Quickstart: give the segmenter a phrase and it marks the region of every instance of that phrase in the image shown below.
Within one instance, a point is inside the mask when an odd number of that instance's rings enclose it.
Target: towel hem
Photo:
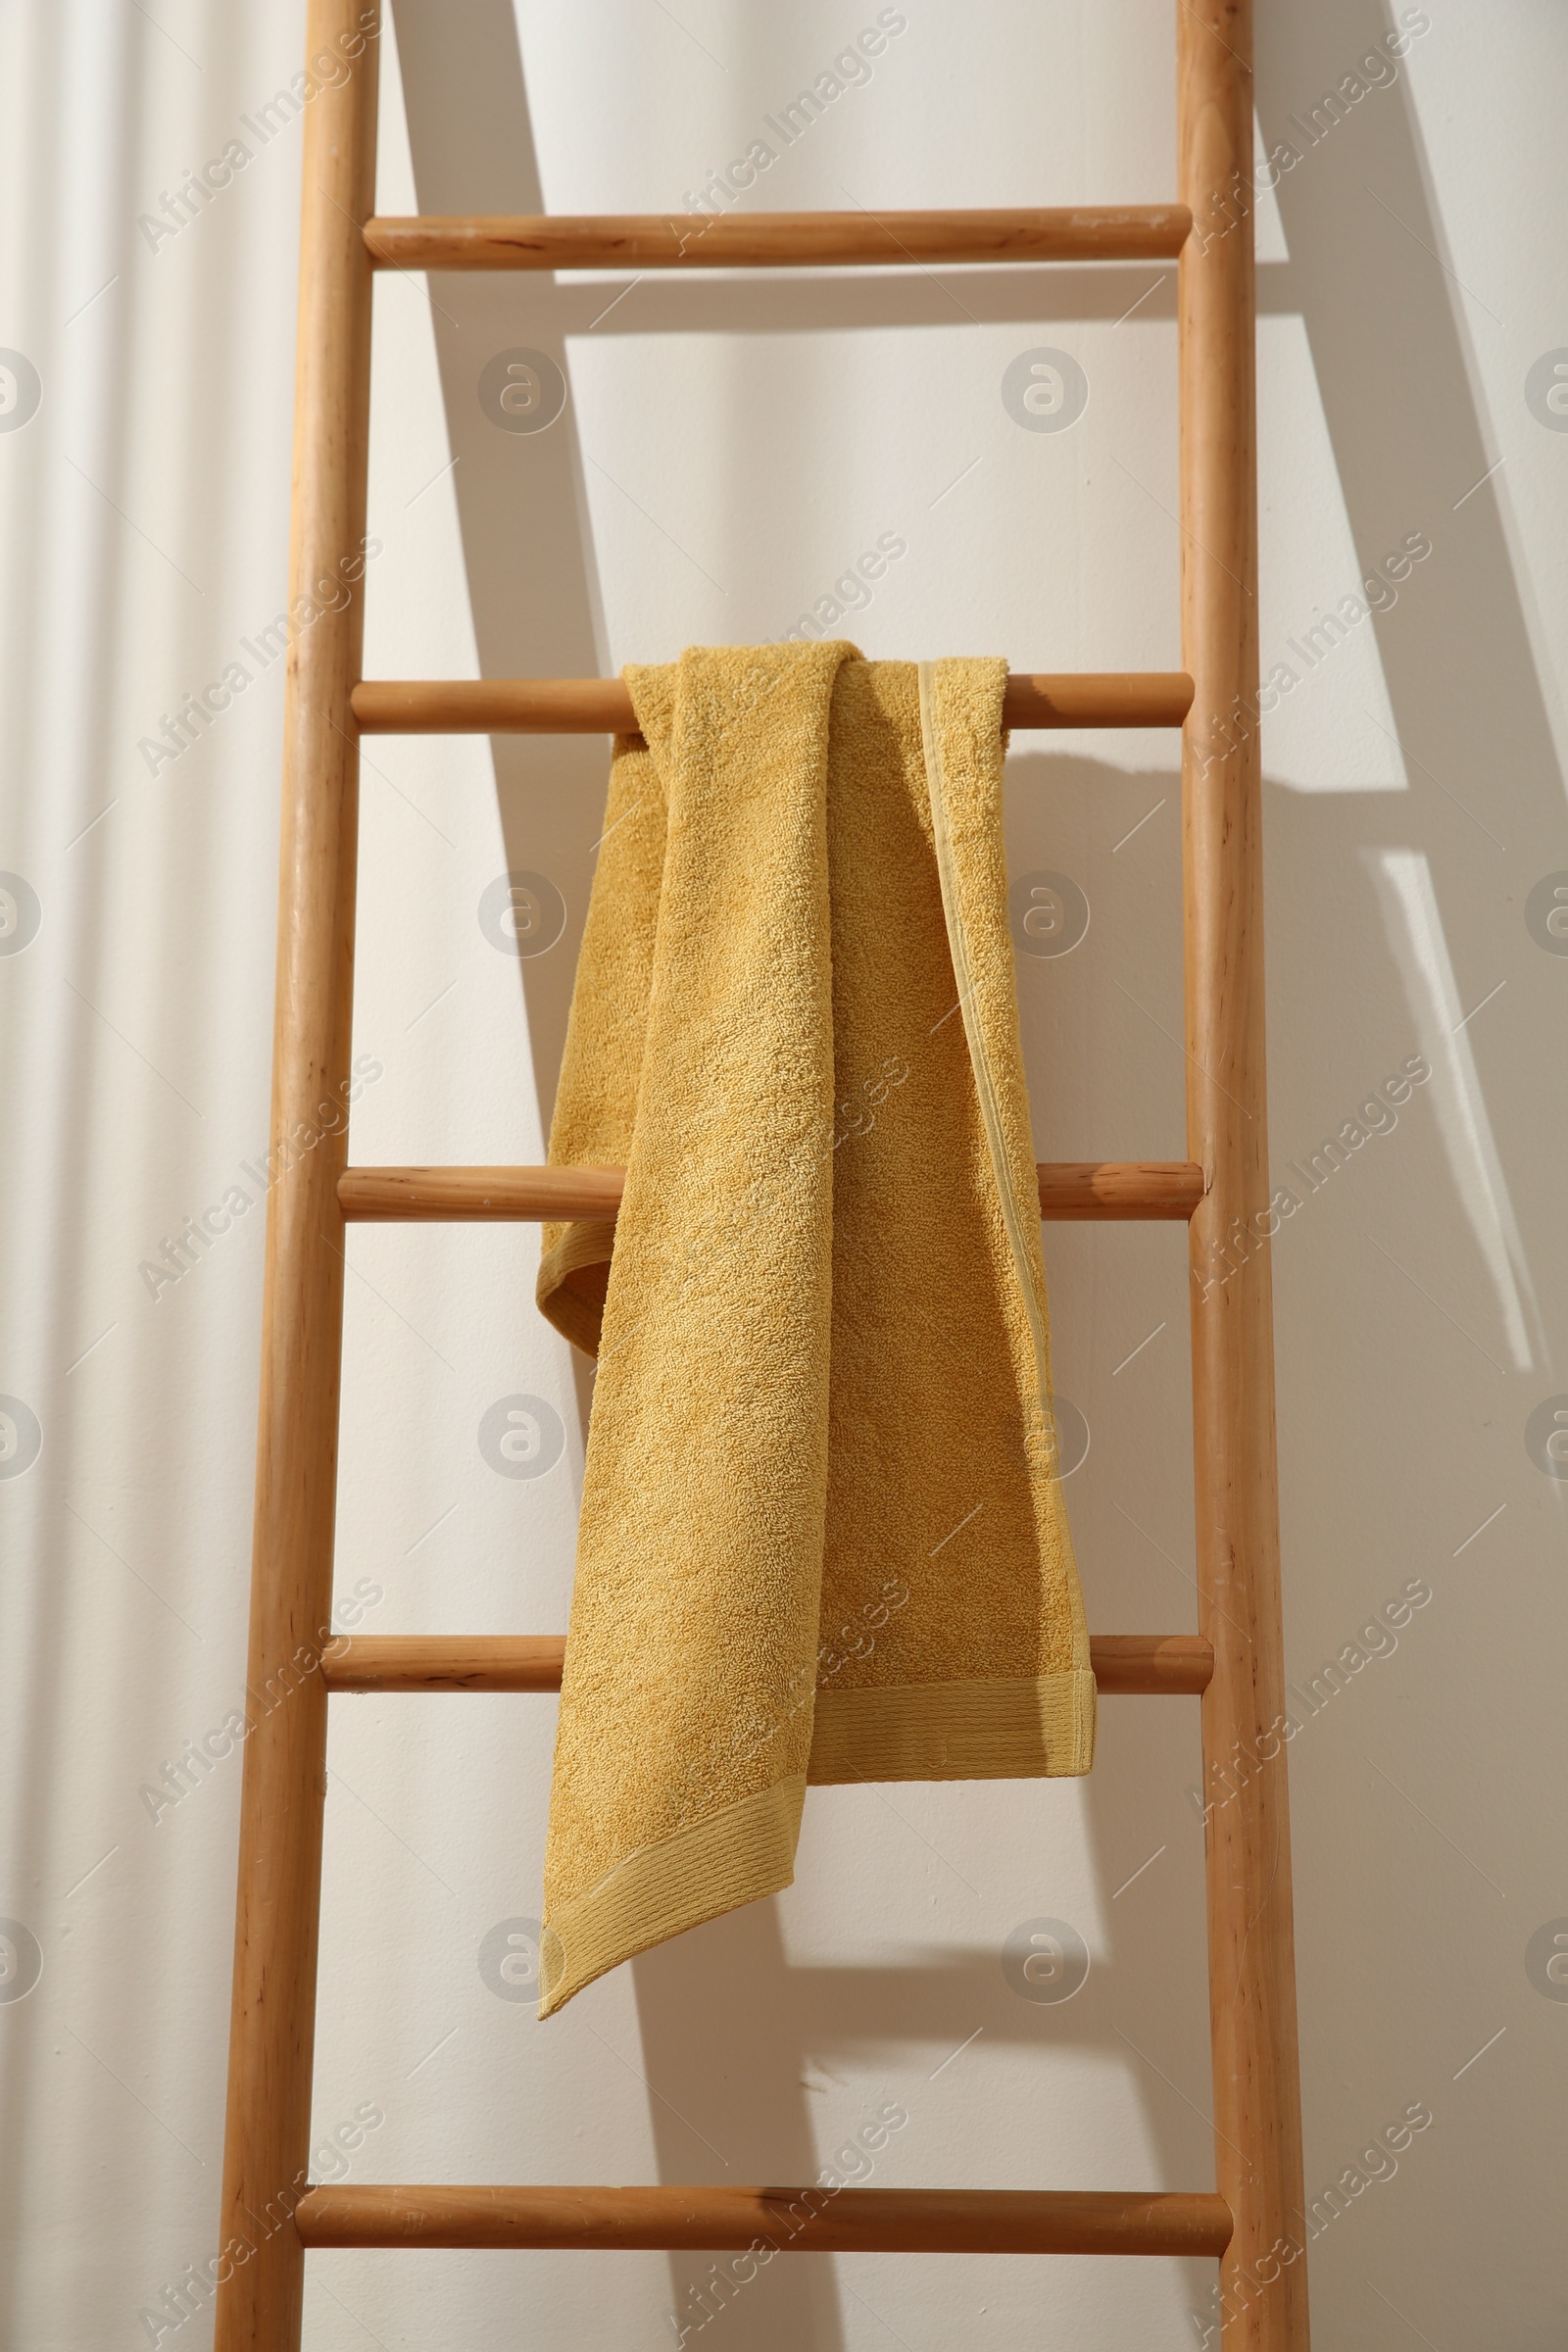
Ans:
[[[798,1774],[741,1799],[664,1840],[634,1852],[595,1886],[557,1905],[543,1924],[541,1938],[542,1998],[538,2015],[545,2019],[596,1978],[629,1958],[687,1930],[791,1885],[807,1779]]]
[[[1097,1686],[1091,1670],[1075,1668],[1039,1676],[817,1690],[808,1780],[814,1785],[866,1781],[1077,1777],[1090,1771],[1095,1748]]]
[[[611,1266],[615,1229],[613,1220],[579,1220],[546,1229],[557,1237],[543,1247],[536,1286],[536,1300],[541,1312],[569,1342],[590,1357],[597,1357],[602,1334],[603,1301],[580,1296],[571,1285],[569,1277],[588,1268]]]
[[[938,663],[927,662],[916,665],[919,719],[941,899],[970,1061],[1000,1206],[1032,1347],[1036,1377],[1035,1407],[1053,1438],[1053,1482],[1059,1492],[1059,1471],[1055,1464],[1054,1423],[1044,1298],[1044,1268],[1039,1250],[1039,1202],[1031,1180],[1027,1204],[1015,1180],[1019,1174],[1009,1153],[964,913],[937,709]],[[1076,1569],[1069,1565],[1065,1593],[1071,1619],[1073,1668],[1087,1677],[1091,1712],[1095,1703],[1095,1686],[1089,1664],[1089,1632]]]

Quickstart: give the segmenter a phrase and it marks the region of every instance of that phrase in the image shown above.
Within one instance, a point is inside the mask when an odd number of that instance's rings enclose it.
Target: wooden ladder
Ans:
[[[311,2246],[732,2249],[761,2238],[790,2249],[1105,2253],[1218,2257],[1225,2352],[1306,2352],[1307,2327],[1278,1559],[1265,1110],[1259,770],[1255,728],[1223,723],[1257,705],[1251,220],[1234,194],[1252,174],[1250,0],[1178,0],[1179,204],[1106,209],[743,216],[375,220],[376,49],[365,0],[309,0],[309,55],[348,58],[348,78],[319,90],[306,114],[290,597],[329,574],[365,533],[372,271],[378,268],[525,270],[1179,259],[1183,674],[1011,678],[1005,714],[1012,727],[1182,725],[1188,1161],[1042,1166],[1044,1217],[1180,1217],[1190,1225],[1199,1634],[1096,1640],[1092,1657],[1102,1692],[1200,1692],[1205,1789],[1228,1778],[1205,1826],[1216,2191],[1142,2193],[846,2188],[815,2211],[791,2188],[307,2185],[328,1702],[332,1690],[549,1690],[561,1683],[562,1640],[322,1639],[331,1614],[346,1220],[532,1219],[613,1214],[621,1172],[612,1169],[350,1168],[341,1127],[297,1160],[270,1192],[248,1689],[290,1690],[289,1702],[261,1709],[246,1739],[216,2352],[296,2352],[306,2251]],[[362,599],[298,632],[288,651],[272,1133],[279,1145],[346,1082],[349,1067],[357,845],[358,735],[363,731],[608,731],[634,723],[616,681],[364,682]]]

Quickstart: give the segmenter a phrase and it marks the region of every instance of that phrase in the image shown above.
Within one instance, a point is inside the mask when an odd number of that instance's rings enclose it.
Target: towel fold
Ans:
[[[688,651],[676,664],[624,670],[642,734],[617,740],[550,1145],[552,1163],[626,1166],[619,1222],[547,1226],[537,1295],[545,1315],[598,1361],[549,1821],[541,2017],[635,1952],[790,1883],[807,1783],[1083,1774],[1092,1764],[1097,1707],[1087,1630],[1055,1459],[1038,1196],[1016,1012],[1001,812],[1004,662],[868,662],[844,643]]]

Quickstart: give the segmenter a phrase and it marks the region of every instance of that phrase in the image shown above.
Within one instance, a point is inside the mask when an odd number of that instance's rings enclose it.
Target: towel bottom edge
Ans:
[[[541,1936],[542,1999],[538,2015],[543,2020],[607,1970],[694,1927],[791,1885],[807,1780],[798,1773],[681,1829],[674,1837],[636,1851],[596,1886],[558,1904],[544,1922]]]
[[[542,2018],[552,2015],[585,1985],[626,1959],[791,1884],[806,1786],[880,1781],[1077,1777],[1090,1771],[1095,1747],[1098,1689],[1088,1667],[1036,1676],[816,1691],[809,1769],[751,1794],[627,1857],[598,1885],[554,1906],[542,1929]]]
[[[1087,1665],[1036,1676],[817,1690],[808,1779],[814,1786],[869,1781],[1080,1777],[1092,1768],[1097,1727],[1097,1684]]]

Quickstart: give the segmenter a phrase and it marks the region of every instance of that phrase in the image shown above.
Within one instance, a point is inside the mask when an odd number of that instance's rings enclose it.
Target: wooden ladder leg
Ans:
[[[347,602],[293,630],[287,666],[275,1037],[257,1487],[230,2054],[215,2352],[292,2352],[300,2340],[304,2255],[292,2217],[307,2179],[326,1738],[326,1692],[318,1662],[331,1603],[345,1233],[335,1191],[346,1157],[357,831],[358,749],[349,697],[361,670],[364,585],[352,584]],[[318,91],[305,111],[290,606],[323,582],[363,581],[371,272],[361,230],[373,206],[377,45],[365,0],[310,0],[308,56],[342,58],[348,78]]]
[[[1308,2336],[1278,1544],[1263,1004],[1255,452],[1251,0],[1183,0],[1177,12],[1179,191],[1196,223],[1179,262],[1183,644],[1196,694],[1184,735],[1184,894],[1189,1152],[1210,1183],[1190,1226],[1198,1561],[1203,1633],[1213,1642],[1214,1673],[1202,1701],[1206,1869],[1217,2184],[1236,2221],[1220,2272],[1225,2352],[1305,2352]]]

